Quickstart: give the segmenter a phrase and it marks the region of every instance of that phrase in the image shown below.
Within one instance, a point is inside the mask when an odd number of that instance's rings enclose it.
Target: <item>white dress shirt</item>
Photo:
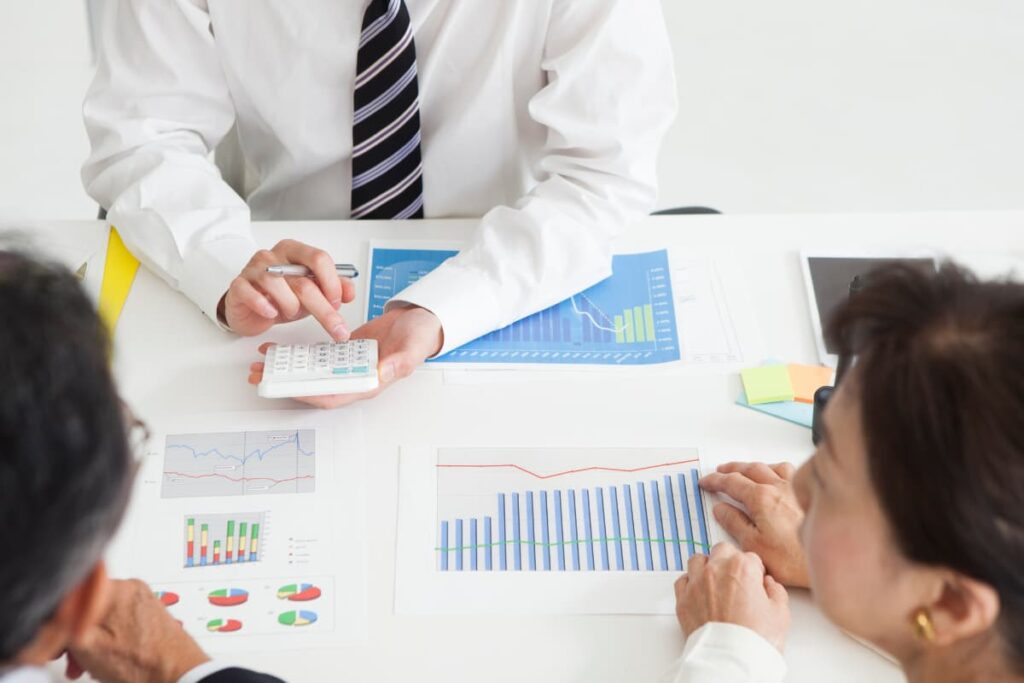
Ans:
[[[663,683],[783,683],[787,668],[785,660],[780,652],[764,638],[749,628],[732,624],[713,622],[704,625],[687,638],[683,653],[671,672],[663,679]]]
[[[432,310],[443,323],[446,351],[569,296],[610,275],[610,239],[655,206],[658,146],[677,109],[670,49],[659,0],[406,0],[414,29],[419,75],[425,217],[482,217],[474,239],[462,253],[404,291],[399,298]],[[116,0],[106,3],[97,73],[83,107],[93,151],[82,169],[86,191],[103,206],[135,255],[215,319],[217,302],[257,248],[249,228],[250,219],[346,219],[350,213],[353,87],[358,42],[366,0]],[[209,155],[235,124],[251,181],[244,200],[224,182]]]

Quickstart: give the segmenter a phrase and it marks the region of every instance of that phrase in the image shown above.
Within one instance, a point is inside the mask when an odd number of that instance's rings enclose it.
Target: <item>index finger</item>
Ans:
[[[718,472],[714,472],[707,475],[700,480],[700,487],[711,493],[724,493],[749,508],[758,491],[759,485],[743,474],[735,472],[725,474]]]
[[[288,262],[303,265],[310,269],[315,277],[315,281],[327,300],[332,304],[342,302],[342,284],[335,268],[334,260],[327,252],[294,240],[284,240],[274,247],[273,251],[285,257]]]

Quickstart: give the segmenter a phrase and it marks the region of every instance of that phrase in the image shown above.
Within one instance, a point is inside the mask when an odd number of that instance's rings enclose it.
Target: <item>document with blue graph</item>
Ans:
[[[547,309],[533,314],[466,344],[433,361],[437,363],[640,365],[663,363],[680,360],[680,351],[667,250],[613,256],[613,276]],[[367,320],[382,315],[386,302],[456,254],[453,249],[372,248]]]
[[[413,613],[509,612],[518,613],[672,613],[672,583],[694,555],[709,553],[713,535],[705,510],[705,495],[698,485],[701,469],[697,448],[474,448],[402,449],[396,609]]]

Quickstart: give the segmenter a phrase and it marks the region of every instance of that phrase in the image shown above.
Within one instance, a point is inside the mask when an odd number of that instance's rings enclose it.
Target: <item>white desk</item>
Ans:
[[[393,612],[397,459],[401,444],[691,445],[709,443],[727,444],[736,459],[803,460],[811,449],[809,431],[733,405],[740,386],[735,376],[610,378],[598,380],[552,374],[539,392],[532,383],[445,385],[440,371],[422,371],[363,406],[367,436],[369,514],[368,646],[330,651],[279,652],[249,656],[244,663],[294,680],[599,681],[656,681],[682,649],[682,639],[674,619],[667,617],[418,617],[396,617]],[[827,216],[710,216],[651,218],[622,239],[622,249],[657,247],[721,249],[744,264],[762,332],[766,356],[805,362],[816,361],[797,256],[800,247],[937,247],[968,262],[987,275],[1015,265],[1024,273],[1024,214],[1020,213]],[[236,338],[218,331],[189,303],[148,272],[140,271],[118,327],[116,368],[123,394],[140,415],[298,407],[295,403],[262,401],[244,381],[259,341]],[[791,681],[902,681],[895,666],[838,633],[802,593],[792,598],[793,626],[787,649]],[[337,258],[365,266],[368,239],[462,239],[473,227],[472,221],[427,221],[403,223],[272,223],[256,225],[256,236],[267,245],[292,236],[327,249]],[[316,333],[312,322],[306,322],[275,332],[273,339],[297,341]],[[58,234],[76,230],[103,232],[100,223],[59,223],[39,227]],[[352,324],[362,319],[357,306],[343,312]]]

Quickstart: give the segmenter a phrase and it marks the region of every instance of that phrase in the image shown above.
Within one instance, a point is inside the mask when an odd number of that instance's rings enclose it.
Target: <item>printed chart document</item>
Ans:
[[[154,421],[126,521],[111,555],[116,575],[138,577],[149,583],[168,609],[203,646],[215,652],[330,646],[365,638],[364,453],[359,413],[347,411],[328,415],[298,411],[186,416]]]
[[[698,448],[492,448],[488,447],[460,448],[406,447],[401,451],[395,608],[397,613],[674,614],[673,583],[694,554],[707,554],[713,542],[702,493],[697,484],[701,472]]]
[[[717,372],[740,367],[759,355],[760,337],[740,278],[722,266],[721,260],[708,256],[678,255],[664,249],[638,253],[614,255],[612,276],[548,309],[536,313],[468,343],[429,363],[446,368],[507,369],[526,366],[537,368],[672,366],[681,369],[713,368]],[[385,303],[458,252],[459,244],[380,243],[370,244],[369,290],[366,301],[367,321],[383,314]]]

